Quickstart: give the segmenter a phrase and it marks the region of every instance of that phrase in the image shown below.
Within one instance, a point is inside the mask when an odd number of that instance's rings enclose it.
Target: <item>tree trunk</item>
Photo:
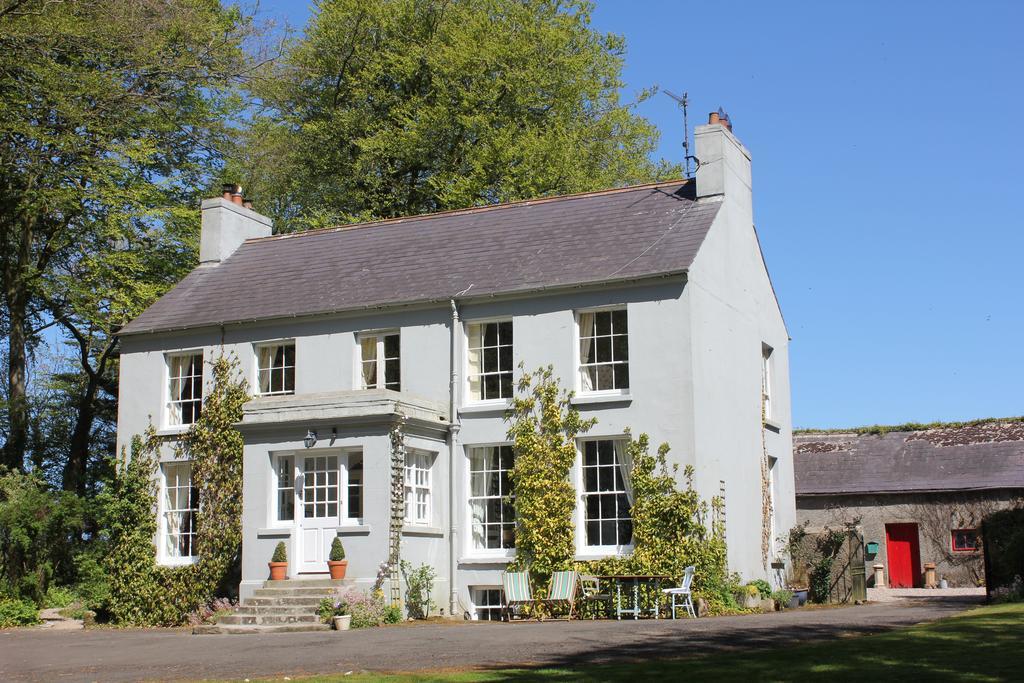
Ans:
[[[87,480],[86,475],[93,426],[96,414],[96,407],[95,403],[99,388],[99,377],[90,374],[85,388],[79,400],[78,411],[70,443],[69,453],[62,477],[62,486],[64,490],[71,491],[83,497],[86,493]]]
[[[8,398],[9,432],[3,451],[3,464],[12,469],[24,469],[24,460],[28,437],[28,406],[26,382],[26,334],[25,305],[23,293],[14,291],[9,286],[6,298],[8,306]]]

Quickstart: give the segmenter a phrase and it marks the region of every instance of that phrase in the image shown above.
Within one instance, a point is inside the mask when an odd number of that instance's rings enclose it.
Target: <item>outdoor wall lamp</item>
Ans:
[[[317,432],[313,430],[308,430],[306,435],[303,440],[304,446],[308,449],[313,447],[317,442]]]

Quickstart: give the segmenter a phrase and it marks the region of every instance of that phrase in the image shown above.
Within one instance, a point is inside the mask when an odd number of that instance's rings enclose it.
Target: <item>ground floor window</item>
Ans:
[[[472,599],[474,610],[474,620],[482,620],[501,621],[502,602],[501,589],[497,587],[471,587]]]
[[[163,463],[162,467],[163,479],[162,516],[163,554],[166,560],[188,560],[196,557],[195,536],[195,517],[198,510],[198,493],[192,484],[192,463],[186,462]]]
[[[427,452],[409,450],[406,455],[405,476],[405,522],[412,524],[420,524],[425,525],[431,523],[431,497],[432,479],[431,472],[435,454]]]
[[[591,547],[621,547],[632,544],[631,493],[627,487],[630,477],[630,465],[626,461],[624,442],[615,439],[583,441],[582,467],[583,491],[583,506],[585,518],[585,543]]]
[[[508,473],[515,461],[511,445],[470,448],[470,489],[469,502],[472,527],[472,548],[479,551],[510,549],[515,547],[515,517],[512,490]]]
[[[980,549],[980,543],[977,529],[956,529],[951,531],[952,543],[952,550],[955,552],[975,552]]]

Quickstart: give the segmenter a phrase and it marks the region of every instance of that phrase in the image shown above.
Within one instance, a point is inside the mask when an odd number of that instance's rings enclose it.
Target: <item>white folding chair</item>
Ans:
[[[661,592],[671,596],[672,600],[672,618],[676,619],[676,608],[685,608],[691,617],[696,618],[692,597],[691,587],[695,571],[695,566],[690,566],[684,569],[684,575],[681,583],[679,587],[665,589]]]

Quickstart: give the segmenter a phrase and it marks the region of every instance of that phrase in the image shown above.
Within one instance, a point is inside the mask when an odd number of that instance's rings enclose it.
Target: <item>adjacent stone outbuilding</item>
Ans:
[[[873,566],[881,564],[887,587],[923,587],[925,566],[930,563],[936,564],[936,580],[946,579],[950,586],[978,586],[985,580],[979,523],[988,513],[1019,503],[1024,499],[1024,418],[982,421],[914,430],[882,429],[799,433],[794,436],[794,459],[798,521],[808,521],[811,527],[838,526],[856,521],[862,530],[869,552],[866,556],[868,585],[874,585]]]

